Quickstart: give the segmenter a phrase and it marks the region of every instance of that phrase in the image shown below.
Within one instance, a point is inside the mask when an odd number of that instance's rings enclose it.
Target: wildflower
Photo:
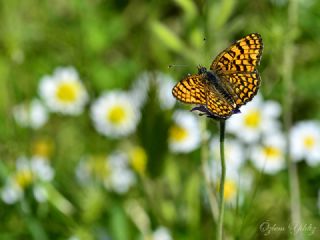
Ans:
[[[54,175],[54,171],[49,164],[48,161],[39,157],[32,157],[30,160],[25,157],[18,157],[16,164],[16,170],[8,179],[4,187],[1,192],[1,196],[4,202],[8,204],[12,204],[18,201],[24,196],[24,192],[27,188],[32,187],[34,193],[35,199],[41,201],[45,201],[47,196],[46,189],[41,187],[41,183],[48,182],[52,180]]]
[[[114,91],[105,93],[94,102],[91,108],[91,117],[93,121],[95,127],[98,132],[108,137],[115,138],[123,137],[128,135],[134,132],[140,118],[140,113],[138,108],[132,101],[129,94],[119,91]]]
[[[15,182],[10,179],[1,190],[1,197],[3,201],[7,204],[13,204],[15,203],[23,197],[23,191]]]
[[[225,159],[227,167],[227,171],[232,170],[230,169],[238,170],[243,164],[245,160],[244,148],[240,142],[241,141],[229,139],[225,139]],[[210,148],[213,156],[212,156],[214,160],[219,160],[220,158],[220,145],[219,140],[216,136],[215,138],[213,138],[210,144]]]
[[[76,175],[81,183],[88,183],[92,179],[102,182],[108,190],[111,190],[119,194],[124,194],[134,185],[136,181],[136,177],[133,171],[129,167],[129,161],[127,155],[117,152],[116,152],[106,157],[98,156],[93,156],[85,158],[81,161],[76,170]]]
[[[233,171],[230,175],[230,171],[227,175],[225,180],[224,191],[224,198],[226,202],[227,203],[231,206],[235,207],[237,203],[241,205],[247,192],[251,189],[252,183],[252,174],[248,171],[240,170],[237,171]]]
[[[135,171],[141,175],[144,175],[147,163],[147,156],[145,150],[141,147],[137,146],[130,148],[129,153],[130,163],[132,167]]]
[[[169,132],[169,147],[172,152],[182,152],[186,153],[195,150],[200,144],[200,128],[198,120],[194,115],[189,112],[180,110],[175,112],[173,116],[174,124],[170,127]]]
[[[46,159],[50,157],[52,154],[54,147],[53,143],[50,139],[42,138],[38,138],[40,139],[36,139],[33,143],[32,141],[32,155],[35,156],[41,157]]]
[[[281,133],[277,133],[269,136],[264,139],[262,145],[259,145],[252,147],[251,156],[251,160],[254,166],[258,169],[268,174],[274,174],[282,170],[285,166],[285,141],[284,137]]]
[[[129,189],[130,187],[134,185],[136,180],[135,177],[134,173],[129,169],[128,163],[129,163],[127,158],[126,155],[119,153],[115,153],[111,155],[110,155],[108,159],[108,163],[110,168],[110,175],[107,179],[107,185],[111,186],[112,190],[113,190],[119,194],[121,194],[126,193]]]
[[[131,98],[134,102],[137,107],[142,107],[145,103],[146,102],[151,83],[150,78],[151,80],[151,74],[147,72],[144,72],[135,80],[131,89],[129,92],[129,93],[131,96]]]
[[[107,161],[106,157],[102,155],[92,155],[94,156],[83,157],[85,158],[81,159],[76,169],[76,176],[78,180],[82,183],[87,183],[92,179],[99,181],[104,181],[105,178],[110,174],[109,172],[110,170]]]
[[[242,201],[245,194],[250,188],[252,184],[252,175],[250,172],[246,171],[241,168],[244,162],[244,155],[240,153],[242,148],[240,143],[234,140],[227,140],[225,144],[226,154],[225,158],[227,167],[226,172],[224,190],[224,198],[226,202],[232,206],[236,206],[237,200],[238,199]],[[205,170],[210,179],[215,185],[218,192],[220,185],[221,170],[220,163],[220,155],[214,154],[211,160]],[[241,154],[238,156],[242,159],[237,159],[237,152]],[[216,142],[215,138],[212,143]],[[215,150],[215,143],[213,147]],[[239,202],[240,204],[243,202]]]
[[[47,201],[48,197],[48,192],[46,188],[40,184],[36,184],[33,188],[33,194],[35,198],[38,202],[43,202]]]
[[[153,233],[152,240],[172,240],[172,235],[171,237],[169,230],[167,228],[160,226],[162,227],[158,227]]]
[[[281,110],[280,106],[277,102],[273,101],[267,101],[263,102],[262,96],[258,94],[253,100],[246,105],[241,108],[241,113],[233,115],[227,122],[226,130],[229,132],[234,134],[240,139],[247,143],[252,143],[258,141],[261,135],[271,134],[278,131],[280,125],[278,121],[278,117],[280,116]]]
[[[291,130],[290,134],[291,152],[292,158],[296,161],[300,160],[305,159],[310,166],[314,166],[320,163],[320,123],[315,121],[303,121],[296,124]]]
[[[30,163],[31,168],[33,172],[37,177],[39,180],[44,181],[50,181],[53,179],[54,175],[54,171],[53,169],[49,164],[48,160],[44,158],[35,156],[31,158]]]
[[[173,108],[173,105],[174,107],[176,101],[171,92],[172,92],[172,88],[174,87],[175,83],[175,82],[172,77],[166,74],[160,72],[156,72],[155,75],[155,79],[157,88],[157,92],[160,105],[161,109],[165,110]]]
[[[39,93],[43,100],[44,100],[50,111],[64,114],[69,115],[77,115],[81,114],[83,110],[85,105],[89,99],[87,92],[84,87],[80,79],[76,70],[70,66],[66,68],[57,68],[54,72],[52,76],[45,76],[41,79],[39,87]]]
[[[29,103],[25,102],[15,106],[13,109],[13,115],[16,122],[16,123],[22,127],[30,127],[34,129],[38,129],[40,128],[47,122],[48,118],[48,114],[46,109],[42,103],[38,99],[34,99]]]

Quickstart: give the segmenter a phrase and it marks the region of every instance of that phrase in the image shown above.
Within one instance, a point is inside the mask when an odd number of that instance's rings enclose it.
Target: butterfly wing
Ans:
[[[172,91],[173,96],[179,100],[185,103],[196,104],[206,104],[206,96],[205,83],[203,78],[202,75],[195,74],[197,75],[190,75],[183,79],[175,85]]]
[[[237,41],[228,48],[219,54],[217,58],[211,63],[210,69],[216,73],[220,79],[220,82],[232,97],[238,108],[252,99],[256,94],[259,88],[261,80],[258,72],[255,68],[259,65],[263,49],[263,43],[260,34],[256,33],[252,33],[244,37]]]
[[[263,47],[262,39],[259,33],[253,33],[244,37],[237,41],[228,48],[219,54],[216,58],[211,64],[210,69],[219,74],[231,73],[240,72],[254,72],[257,65],[259,65],[262,53]]]
[[[260,84],[261,80],[258,71],[253,71],[255,72],[249,72],[241,73],[243,72],[235,73],[229,73],[222,76],[222,81],[227,87],[229,93],[232,96],[237,108],[245,104],[253,98],[257,93],[260,86]]]
[[[229,117],[234,113],[238,112],[239,107],[251,100],[258,91],[260,84],[260,76],[255,67],[259,65],[263,48],[262,40],[260,34],[256,33],[252,33],[240,39],[218,55],[216,59],[211,63],[210,69],[216,74],[219,79],[219,89],[216,89],[212,83],[206,79],[205,74],[191,75],[182,80],[174,87],[172,92],[175,97],[182,102],[194,104],[200,104],[201,106],[195,108],[212,117],[220,119],[225,119]],[[232,100],[226,98],[221,91],[220,91],[222,87],[232,99]]]
[[[173,95],[180,101],[191,104],[198,104],[204,106],[209,111],[203,111],[203,113],[211,117],[218,118],[225,118],[229,117],[234,109],[234,106],[230,105],[230,103],[215,89],[213,85],[208,82],[204,79],[202,74],[197,75],[191,75],[186,77],[176,84],[172,91]]]
[[[225,119],[231,116],[234,112],[236,108],[235,104],[231,104],[231,103],[227,101],[227,99],[222,96],[212,85],[208,85],[207,88],[207,99],[206,106],[208,110],[210,110],[211,116],[212,114],[214,118],[221,119]]]

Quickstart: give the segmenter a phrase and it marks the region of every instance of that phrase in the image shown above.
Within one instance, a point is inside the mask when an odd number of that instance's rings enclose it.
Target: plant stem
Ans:
[[[220,120],[220,148],[221,168],[221,176],[219,192],[220,196],[219,207],[219,216],[218,223],[217,236],[217,240],[221,240],[222,239],[223,231],[224,208],[224,187],[226,171],[225,160],[224,153],[224,149],[225,129],[225,120]]]
[[[205,180],[206,191],[208,196],[209,201],[212,215],[215,222],[217,222],[218,218],[218,205],[216,197],[215,197],[213,188],[211,183],[212,179],[208,170],[208,162],[209,156],[208,149],[208,145],[207,126],[206,128],[207,123],[207,119],[203,118],[201,120],[201,134],[202,138],[201,145],[201,155],[202,169]]]
[[[298,0],[290,0],[288,7],[288,33],[286,37],[286,42],[284,50],[283,69],[283,73],[284,89],[285,91],[283,100],[284,110],[284,125],[287,145],[286,154],[288,169],[289,180],[290,198],[291,221],[291,225],[301,227],[301,216],[300,201],[299,182],[297,168],[296,164],[292,162],[290,154],[290,145],[289,132],[291,128],[292,124],[292,110],[293,88],[293,81],[294,53],[295,55],[294,42],[298,28]],[[303,235],[301,231],[299,231],[293,235],[293,239],[299,240],[303,239]]]

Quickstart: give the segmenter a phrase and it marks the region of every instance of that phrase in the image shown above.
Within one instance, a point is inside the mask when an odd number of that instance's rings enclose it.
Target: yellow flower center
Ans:
[[[53,144],[50,140],[44,139],[39,139],[34,142],[32,146],[32,151],[33,155],[44,157],[46,158],[51,156],[53,149]]]
[[[188,133],[185,128],[184,128],[180,126],[175,125],[171,127],[169,132],[169,136],[171,140],[179,142],[180,141],[182,141],[188,137]]]
[[[280,156],[281,152],[278,148],[270,146],[265,146],[263,150],[265,155],[268,159],[273,159]]]
[[[225,180],[224,189],[224,197],[226,201],[232,201],[236,195],[237,191],[237,187],[235,182],[232,180],[225,179],[227,180]],[[217,186],[218,191],[220,191],[220,183],[218,183]]]
[[[258,110],[254,110],[245,115],[245,120],[244,118],[245,124],[245,125],[250,127],[252,128],[256,128],[260,125],[261,121],[261,114]]]
[[[127,114],[123,106],[117,105],[111,108],[107,114],[107,120],[116,125],[121,125],[119,124],[123,123],[127,116]]]
[[[91,158],[90,158],[88,162],[88,166],[90,170],[89,170],[92,175],[98,179],[103,179],[107,176],[109,175],[109,168],[105,157],[103,156],[95,156]]]
[[[18,185],[23,189],[27,187],[32,183],[33,179],[33,175],[31,171],[27,169],[26,169],[18,171],[15,175],[15,180]]]
[[[76,82],[70,82],[66,83],[61,83],[58,87],[56,91],[56,95],[59,100],[63,102],[68,103],[74,102],[77,98],[79,93],[80,87],[80,85]]]
[[[315,138],[313,136],[309,135],[305,137],[304,140],[304,145],[308,150],[309,148],[309,150],[314,148],[315,144]]]
[[[137,172],[142,175],[144,174],[146,167],[147,161],[147,157],[146,153],[143,148],[139,147],[136,147],[132,149],[130,153],[131,163],[132,168]]]
[[[235,197],[237,190],[237,188],[235,182],[230,180],[226,180],[225,182],[224,191],[224,197],[226,201],[230,201]]]

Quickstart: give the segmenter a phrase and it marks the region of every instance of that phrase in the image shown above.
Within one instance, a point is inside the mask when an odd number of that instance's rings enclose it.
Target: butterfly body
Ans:
[[[232,114],[240,112],[239,108],[253,98],[256,94],[260,85],[260,76],[255,66],[259,65],[263,47],[261,36],[257,33],[252,33],[239,40],[218,55],[216,59],[212,63],[209,70],[201,66],[198,67],[198,74],[193,75],[189,75],[176,84],[172,91],[173,95],[180,101],[199,105],[191,110],[198,110],[201,115],[206,115],[211,118],[220,119],[228,119]]]

